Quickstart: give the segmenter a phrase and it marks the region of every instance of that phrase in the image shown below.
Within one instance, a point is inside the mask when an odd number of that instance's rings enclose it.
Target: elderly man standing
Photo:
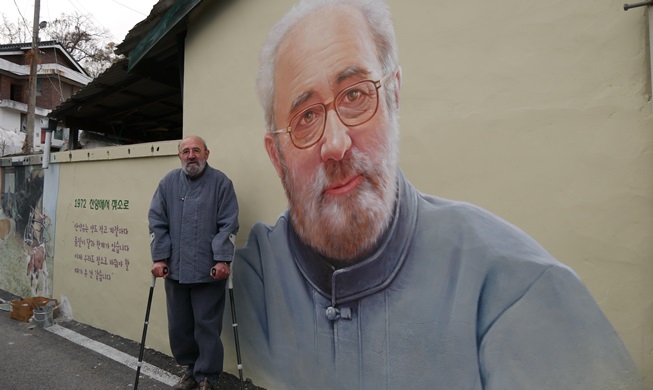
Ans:
[[[165,284],[170,347],[177,364],[188,367],[181,380],[172,388],[188,390],[198,388],[202,390],[217,389],[217,380],[223,368],[223,347],[220,337],[225,301],[226,280],[230,273],[230,266],[235,248],[235,236],[239,228],[237,199],[231,180],[222,172],[209,166],[207,162],[210,153],[204,140],[197,136],[190,136],[183,139],[179,145],[179,155],[182,167],[169,172],[160,182],[152,200],[148,216],[153,264],[151,271],[154,276],[166,278]]]
[[[245,365],[258,384],[274,389],[610,389],[633,388],[637,374],[628,353],[614,330],[576,274],[554,258],[518,228],[473,205],[421,194],[408,182],[398,167],[398,116],[401,79],[394,32],[388,7],[382,0],[301,1],[273,28],[261,53],[258,88],[267,121],[266,149],[286,192],[289,206],[273,227],[260,223],[253,227],[245,247],[237,251],[234,276]]]

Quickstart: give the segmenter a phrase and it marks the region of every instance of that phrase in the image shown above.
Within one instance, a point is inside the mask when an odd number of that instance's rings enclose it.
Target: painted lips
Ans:
[[[357,175],[347,179],[333,184],[326,189],[324,193],[331,195],[342,195],[347,193],[354,189],[362,179],[362,175]]]

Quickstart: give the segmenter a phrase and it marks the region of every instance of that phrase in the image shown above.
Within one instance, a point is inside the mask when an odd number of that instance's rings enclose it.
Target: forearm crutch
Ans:
[[[230,304],[232,319],[232,325],[234,333],[238,367],[240,380],[240,389],[243,390],[244,383],[243,378],[243,373],[241,360],[239,339],[237,322],[236,313],[233,290],[232,274],[230,273],[228,280],[228,288],[229,292]]]
[[[148,326],[149,322],[149,318],[154,289],[156,282],[156,276],[152,275],[151,285],[149,291],[148,299],[145,317],[143,330],[142,339],[140,347],[139,357],[137,366],[135,382],[134,386],[134,390],[138,389],[139,378],[142,364],[145,343]],[[164,275],[167,274],[168,270],[166,266],[163,270]]]
[[[234,272],[230,272],[227,283],[229,293],[230,305],[232,320],[232,327],[233,327],[235,343],[237,359],[237,367],[239,371],[240,383],[240,389],[243,390],[244,386],[243,372],[241,359],[239,339],[237,326],[237,322],[234,298],[232,276]],[[230,234],[228,239],[232,242],[234,249],[234,256],[232,256],[232,266],[235,259],[236,238],[236,234]],[[215,275],[215,269],[212,269],[212,274]],[[233,271],[233,266],[231,270]]]

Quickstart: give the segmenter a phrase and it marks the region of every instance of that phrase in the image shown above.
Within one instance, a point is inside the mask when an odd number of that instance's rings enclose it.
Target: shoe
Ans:
[[[173,387],[174,390],[192,390],[197,388],[198,384],[198,383],[193,376],[192,373],[185,373],[182,377],[180,381],[176,384]]]
[[[209,380],[205,378],[204,380],[199,383],[199,390],[218,390],[217,383],[213,384],[212,384],[207,381]]]

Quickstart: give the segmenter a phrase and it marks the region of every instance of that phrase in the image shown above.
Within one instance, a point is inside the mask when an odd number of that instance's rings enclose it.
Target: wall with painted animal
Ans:
[[[2,261],[0,261],[0,288],[22,297],[41,296],[51,297],[53,282],[54,237],[54,208],[50,207],[44,195],[44,188],[46,181],[46,171],[38,165],[20,163],[15,165],[7,164],[0,167],[0,175],[2,182],[0,195],[1,199],[0,216],[0,250]],[[56,196],[56,191],[48,192]]]

